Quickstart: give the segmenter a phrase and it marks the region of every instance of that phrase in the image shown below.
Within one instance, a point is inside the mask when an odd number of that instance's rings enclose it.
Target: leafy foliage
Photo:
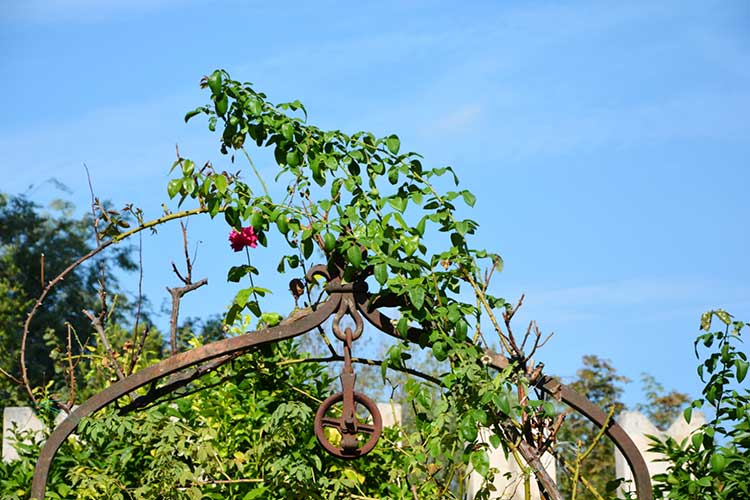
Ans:
[[[715,310],[704,314],[701,321],[702,334],[695,340],[695,352],[700,362],[697,373],[705,384],[701,398],[694,401],[684,412],[685,420],[690,421],[693,409],[704,408],[713,411],[713,418],[694,432],[690,438],[678,443],[673,439],[659,440],[654,437],[652,450],[664,454],[670,465],[667,473],[655,476],[655,493],[671,499],[727,499],[750,498],[750,391],[747,387],[746,378],[749,364],[746,353],[740,349],[743,340],[742,336],[750,327],[750,323],[735,320],[724,310]],[[715,318],[723,324],[724,328],[711,332],[711,324]]]
[[[365,460],[344,461],[319,452],[312,424],[316,405],[330,393],[332,381],[323,365],[302,360],[294,342],[285,341],[245,356],[209,375],[185,390],[191,394],[124,417],[110,410],[89,419],[81,425],[76,439],[69,440],[59,454],[49,482],[49,498],[177,499],[246,498],[352,498],[356,495],[381,498],[412,498],[412,486],[418,488],[420,498],[451,498],[455,471],[437,456],[429,455],[441,446],[436,432],[428,449],[417,431],[410,433],[398,428],[386,429],[382,442]],[[21,459],[8,464],[0,463],[0,490],[7,499],[26,498],[39,445],[21,445]],[[431,417],[446,419],[440,408],[429,408],[424,400],[419,407]]]

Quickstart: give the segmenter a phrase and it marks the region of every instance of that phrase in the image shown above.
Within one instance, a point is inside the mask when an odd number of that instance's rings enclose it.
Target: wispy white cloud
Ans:
[[[641,322],[681,318],[690,319],[706,309],[723,308],[741,314],[746,311],[750,313],[750,286],[685,277],[670,279],[629,279],[549,289],[534,286],[527,288],[523,316],[536,319],[552,328],[565,325],[607,321],[615,316],[621,320],[630,318]],[[623,311],[632,311],[632,314],[623,315]]]
[[[465,105],[455,108],[442,115],[438,115],[423,126],[418,129],[418,133],[426,136],[437,135],[442,136],[458,134],[466,132],[476,125],[480,119],[482,114],[482,107],[477,104],[465,104]]]

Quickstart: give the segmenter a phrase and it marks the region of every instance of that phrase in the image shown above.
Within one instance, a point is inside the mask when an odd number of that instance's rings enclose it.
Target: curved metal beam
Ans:
[[[171,357],[161,362],[143,369],[132,375],[112,385],[89,399],[71,413],[52,433],[42,449],[34,471],[31,495],[32,499],[42,500],[45,496],[47,479],[52,461],[63,442],[74,432],[82,419],[89,416],[125,395],[147,384],[189,367],[224,355],[246,351],[259,346],[299,336],[322,324],[340,306],[341,294],[332,294],[328,300],[321,304],[309,314],[293,317],[277,326],[212,343]]]

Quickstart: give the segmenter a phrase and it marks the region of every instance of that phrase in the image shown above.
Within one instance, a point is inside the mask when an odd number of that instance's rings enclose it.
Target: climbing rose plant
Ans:
[[[210,102],[187,113],[185,120],[205,116],[209,130],[219,134],[219,150],[232,161],[244,157],[253,173],[246,178],[213,167],[209,162],[199,169],[191,159],[179,157],[172,168],[180,174],[169,182],[168,193],[182,205],[190,200],[212,217],[222,216],[232,231],[232,247],[237,250],[246,245],[245,234],[252,234],[260,246],[268,246],[270,231],[279,234],[286,249],[274,248],[281,256],[276,273],[264,275],[250,263],[228,269],[228,280],[237,282],[249,275],[251,286],[238,291],[224,321],[230,325],[247,312],[261,319],[261,326],[270,324],[262,301],[279,272],[304,273],[323,258],[323,263],[340,271],[344,282],[367,280],[375,301],[395,297],[398,315],[394,322],[402,342],[390,348],[381,367],[384,381],[387,368],[404,369],[409,357],[410,341],[431,349],[432,356],[445,371],[437,391],[413,380],[405,387],[415,408],[417,435],[408,443],[427,452],[409,463],[406,474],[419,474],[422,490],[434,482],[454,480],[452,475],[439,475],[427,464],[468,465],[483,476],[492,477],[487,453],[490,445],[479,439],[478,429],[489,426],[496,433],[492,443],[517,455],[516,444],[522,436],[524,426],[541,425],[553,416],[552,404],[517,397],[527,393],[528,358],[509,330],[513,308],[489,289],[492,274],[502,270],[503,261],[498,254],[470,245],[479,224],[461,215],[475,205],[475,196],[468,190],[458,188],[459,180],[451,167],[429,168],[419,154],[403,150],[398,135],[378,137],[366,131],[348,134],[338,130],[324,130],[308,123],[307,109],[298,101],[274,104],[250,84],[236,81],[219,69],[203,79],[201,85],[209,92]],[[492,341],[515,362],[501,374],[490,370],[483,356]],[[277,163],[276,185],[270,190],[255,165],[256,158]]]

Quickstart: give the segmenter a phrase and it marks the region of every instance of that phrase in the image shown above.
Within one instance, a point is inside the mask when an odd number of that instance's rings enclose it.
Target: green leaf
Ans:
[[[188,177],[183,179],[183,187],[186,193],[189,195],[195,190],[196,186],[195,180],[191,177]]]
[[[400,139],[394,134],[386,138],[386,145],[388,150],[394,155],[398,154],[400,147]]]
[[[704,312],[701,316],[701,320],[700,329],[704,331],[709,331],[711,323],[712,315],[712,314],[709,310],[708,312]]]
[[[496,449],[501,445],[501,437],[498,435],[494,433],[490,435],[489,440],[492,447]]]
[[[327,168],[331,170],[337,170],[335,169],[339,166],[338,165],[337,159],[333,156],[329,156],[325,158],[324,163]]]
[[[456,335],[455,335],[458,340],[463,340],[466,338],[468,330],[468,323],[462,319],[457,322],[456,327]]]
[[[292,123],[288,122],[285,122],[281,127],[281,132],[284,137],[291,142],[294,138],[294,127]]]
[[[247,101],[245,106],[252,116],[256,116],[261,114],[263,107],[263,102],[257,99],[251,99]]]
[[[279,324],[283,318],[279,313],[271,312],[269,313],[262,313],[260,319],[262,323],[269,327],[275,326]]]
[[[465,202],[468,206],[473,207],[476,201],[476,197],[470,192],[467,190],[462,191],[462,196]]]
[[[376,280],[380,285],[384,285],[388,278],[388,272],[386,263],[381,263],[374,266],[374,276]]]
[[[257,274],[257,270],[255,267],[248,265],[241,265],[239,266],[234,266],[229,269],[227,276],[227,280],[231,282],[240,282],[241,278],[250,273]]]
[[[419,238],[416,234],[412,236],[404,236],[402,239],[402,244],[405,252],[407,256],[411,256],[418,248]]]
[[[722,472],[726,466],[726,460],[723,454],[718,453],[714,453],[711,457],[710,461],[712,470],[716,473]],[[705,486],[710,486],[710,482],[709,484]]]
[[[408,201],[406,198],[399,196],[395,196],[388,198],[388,202],[393,208],[402,213],[403,213],[406,208]]]
[[[313,243],[311,238],[308,238],[303,240],[302,245],[303,255],[305,259],[308,259],[312,255],[314,247],[313,248]]]
[[[347,259],[355,268],[359,268],[361,264],[362,260],[362,252],[360,248],[356,243],[347,249]]]
[[[225,194],[228,184],[226,176],[222,174],[216,174],[212,176],[213,182],[217,189],[221,194]]]
[[[250,219],[250,223],[253,228],[257,230],[261,230],[263,228],[264,220],[263,215],[258,211],[254,211]]]
[[[465,441],[472,442],[476,439],[478,435],[478,431],[477,426],[472,414],[466,414],[461,420],[459,425],[460,435]]]
[[[683,415],[686,422],[689,423],[690,423],[692,415],[692,410],[693,410],[692,406],[688,406],[683,412]]]
[[[247,303],[250,297],[252,292],[252,288],[248,288],[239,291],[236,296],[234,302],[240,307],[244,307]]]
[[[301,162],[300,156],[297,150],[293,150],[286,153],[286,162],[289,166],[294,167],[298,166],[302,163]]]
[[[426,216],[420,220],[415,229],[417,233],[420,237],[424,235],[427,218]]]
[[[443,342],[437,342],[432,345],[432,353],[436,360],[441,362],[447,359],[446,344]]]
[[[399,176],[399,172],[397,168],[392,167],[388,172],[388,176],[387,176],[390,183],[394,185],[398,182]]]
[[[736,374],[737,381],[741,383],[745,378],[747,374],[750,363],[740,359],[735,360]]]
[[[729,325],[730,325],[732,321],[731,319],[731,315],[727,312],[723,310],[719,309],[719,310],[714,311],[714,313],[724,324]]]
[[[288,223],[286,216],[284,213],[280,214],[276,220],[276,224],[279,231],[283,234],[287,234],[289,230]]]
[[[692,444],[695,450],[699,450],[701,446],[703,439],[703,434],[699,432],[695,432],[691,437]]]
[[[216,113],[220,116],[224,116],[228,108],[228,99],[225,94],[221,94],[215,101],[215,105]]]
[[[327,253],[329,253],[333,251],[335,247],[336,243],[336,240],[332,233],[325,233],[323,237],[324,243],[324,248]]]
[[[411,286],[408,290],[408,294],[413,306],[418,310],[422,308],[423,304],[424,304],[425,292],[424,288],[420,286]]]
[[[184,118],[185,123],[186,123],[193,117],[203,112],[203,108],[199,107],[187,113],[186,114]]]
[[[402,317],[398,320],[397,325],[397,330],[401,337],[406,337],[409,328],[409,324],[408,320],[404,317]]]
[[[173,179],[169,181],[167,188],[168,194],[170,199],[174,198],[180,190],[182,186],[182,179]]]
[[[260,487],[249,491],[241,500],[253,500],[257,498],[262,498],[266,496],[267,491],[267,487]]]
[[[484,449],[478,449],[471,452],[470,460],[472,465],[477,473],[484,477],[488,474],[489,470],[489,459],[487,454]]]
[[[213,95],[217,95],[221,92],[222,80],[221,72],[218,70],[213,71],[207,78],[207,83]]]
[[[494,403],[501,412],[507,415],[510,415],[510,403],[508,398],[508,394],[504,392],[498,392],[493,399]]]

